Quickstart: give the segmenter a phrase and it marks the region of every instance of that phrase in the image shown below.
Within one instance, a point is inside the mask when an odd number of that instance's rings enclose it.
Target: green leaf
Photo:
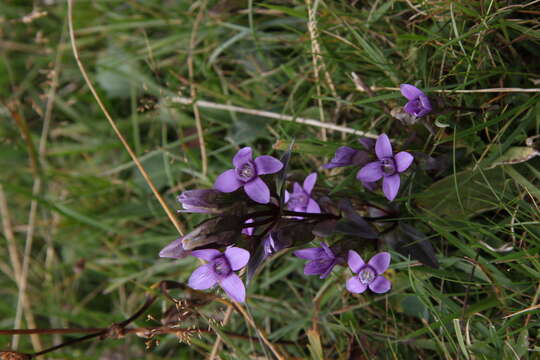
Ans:
[[[504,194],[510,192],[509,188],[505,184],[505,179],[504,172],[500,167],[488,170],[466,170],[447,177],[433,184],[416,197],[417,205],[426,211],[444,217],[451,219],[459,219],[468,218],[497,207],[496,198],[502,198]]]
[[[493,167],[501,165],[516,164],[520,163],[525,162],[536,156],[540,155],[540,152],[531,147],[517,146],[513,146],[515,147],[510,147],[507,151],[494,161],[491,167]]]
[[[413,295],[409,295],[401,300],[401,306],[406,314],[410,316],[416,317],[420,319],[424,319],[428,321],[430,320],[429,312],[427,308],[421,301],[418,296]]]

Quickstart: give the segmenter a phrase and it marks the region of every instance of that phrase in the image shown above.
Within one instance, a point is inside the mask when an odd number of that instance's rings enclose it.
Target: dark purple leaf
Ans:
[[[407,223],[400,223],[394,230],[382,236],[388,246],[389,246],[401,254],[412,258],[427,266],[434,268],[439,268],[439,264],[433,247],[429,241],[423,233]]]
[[[369,239],[374,239],[378,237],[378,233],[374,230],[372,226],[365,221],[356,211],[352,206],[351,202],[347,199],[343,199],[339,201],[339,206],[342,210],[346,218],[341,220],[337,224],[336,231],[344,233],[351,236],[359,237]]]

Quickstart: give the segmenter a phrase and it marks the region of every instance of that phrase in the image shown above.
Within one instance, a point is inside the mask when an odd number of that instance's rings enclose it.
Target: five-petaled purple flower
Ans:
[[[388,269],[391,259],[391,255],[386,252],[382,252],[375,255],[366,264],[357,252],[353,250],[349,250],[348,257],[348,264],[350,268],[355,275],[347,280],[346,285],[347,290],[353,293],[363,293],[367,288],[376,293],[385,293],[391,289],[391,282],[383,276],[380,276]]]
[[[357,174],[357,179],[365,183],[371,183],[383,178],[383,191],[388,200],[392,201],[397,195],[400,185],[400,178],[399,173],[404,172],[411,164],[414,158],[410,153],[403,151],[393,155],[392,148],[389,138],[386,134],[381,134],[376,141],[375,150],[378,160],[370,163],[361,168]]]
[[[400,84],[400,90],[403,96],[409,100],[405,106],[404,105],[404,110],[408,113],[417,117],[421,117],[427,114],[432,111],[432,107],[428,98],[421,90],[412,85],[408,84]]]
[[[298,212],[317,213],[321,212],[320,208],[316,201],[310,196],[317,179],[317,173],[312,173],[306,177],[303,183],[303,186],[296,182],[293,185],[293,193],[285,192],[285,200],[290,210]]]
[[[250,255],[248,251],[244,249],[236,247],[228,247],[223,254],[215,249],[192,250],[191,255],[207,261],[208,263],[197,268],[191,275],[187,284],[192,288],[198,290],[204,290],[213,287],[217,282],[230,297],[237,302],[245,302],[245,288],[243,283],[239,276],[233,272],[244,267],[248,262]]]
[[[233,159],[233,164],[235,168],[226,171],[219,176],[215,181],[214,188],[225,193],[229,193],[234,191],[243,186],[246,193],[253,201],[264,204],[269,203],[270,199],[270,191],[267,185],[260,177],[260,175],[276,173],[282,169],[283,165],[279,160],[271,156],[265,155],[257,157],[253,161],[252,150],[250,147],[244,147],[237,152]]]
[[[310,260],[304,267],[304,275],[320,275],[320,279],[326,278],[330,273],[335,265],[344,262],[343,258],[335,255],[328,245],[321,241],[321,247],[309,248],[298,250],[294,252],[294,255],[300,258]]]

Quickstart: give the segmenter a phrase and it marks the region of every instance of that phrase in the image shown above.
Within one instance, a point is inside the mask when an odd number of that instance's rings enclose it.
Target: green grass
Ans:
[[[410,151],[449,155],[449,169],[435,182],[419,172],[408,179],[397,202],[435,247],[441,267],[433,270],[393,252],[391,293],[352,295],[343,286],[350,272],[341,267],[325,280],[302,275],[303,261],[287,253],[268,260],[249,287],[247,305],[252,318],[273,343],[291,342],[280,346],[286,357],[322,359],[533,359],[538,357],[540,276],[540,158],[518,164],[496,165],[501,156],[540,132],[540,93],[434,93],[438,90],[482,89],[503,87],[538,88],[540,48],[538,3],[502,1],[315,1],[320,49],[319,83],[315,77],[305,1],[130,1],[77,1],[74,8],[74,24],[80,56],[105,105],[171,208],[179,208],[174,199],[182,190],[212,186],[215,177],[230,166],[230,159],[238,147],[250,144],[257,154],[280,153],[294,137],[297,144],[292,159],[293,176],[298,179],[324,164],[341,144],[356,144],[356,137],[328,131],[326,142],[317,127],[202,107],[201,111],[209,173],[204,174],[192,107],[172,102],[174,96],[190,97],[189,55],[192,30],[197,27],[193,52],[193,85],[201,100],[303,117],[318,119],[373,133],[387,133]],[[24,2],[0,2],[0,180],[7,204],[2,231],[0,328],[14,328],[19,291],[8,246],[11,227],[21,263],[29,231],[32,235],[26,293],[37,328],[101,328],[128,317],[143,304],[148,289],[159,280],[170,279],[185,282],[197,263],[192,257],[176,261],[156,257],[161,248],[179,236],[108,124],[83,79],[72,54],[67,28],[67,5],[62,2],[35,8]],[[119,340],[84,342],[55,352],[50,358],[107,359],[122,353],[128,358],[206,358],[211,351],[217,335],[192,336],[189,345],[170,335],[159,335],[160,342],[145,350],[145,340],[132,335]],[[378,90],[372,97],[355,89],[350,73],[355,72],[369,86],[394,87],[407,82],[425,89],[435,104],[482,108],[482,113],[450,111],[428,117],[428,122],[449,125],[430,134],[422,124],[404,126],[384,110],[406,104],[398,91]],[[218,353],[222,360],[273,356],[262,340],[237,339],[229,333],[258,337],[254,328],[236,311],[225,326],[219,325],[227,307],[214,301],[184,324],[221,333],[224,344]],[[320,172],[318,185],[333,190],[333,195],[378,202],[381,198],[363,190],[349,168],[333,173]],[[140,317],[135,326],[158,326],[162,313],[170,303],[162,295],[150,311],[155,320]],[[45,145],[40,143],[50,95],[54,93]],[[44,348],[73,337],[41,334]],[[181,214],[178,218],[189,229],[205,217]],[[21,336],[18,349],[27,353],[34,349],[29,336]],[[22,19],[34,10],[47,12],[27,23]],[[10,348],[12,337],[1,335],[0,348]],[[201,24],[194,24],[201,5],[204,12]],[[514,249],[508,252],[492,251],[506,244]],[[35,208],[35,222],[29,216],[32,203]],[[30,327],[24,315],[19,327]],[[368,253],[376,248],[369,242]]]

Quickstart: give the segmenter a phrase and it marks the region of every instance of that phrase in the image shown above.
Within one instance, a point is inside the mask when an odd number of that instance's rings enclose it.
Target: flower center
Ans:
[[[251,162],[246,162],[236,169],[236,174],[238,179],[244,182],[247,182],[253,179],[257,174],[256,175],[256,170],[254,164]]]
[[[367,285],[371,283],[375,279],[376,275],[372,268],[368,266],[366,266],[358,273],[358,277],[361,283],[365,285]]]
[[[381,160],[380,161],[381,167],[384,174],[389,175],[393,175],[396,171],[395,166],[395,162],[393,158],[388,157]]]
[[[289,200],[289,204],[290,208],[294,209],[295,208],[306,208],[309,201],[309,196],[303,192],[299,192],[297,193],[292,193]]]
[[[229,263],[227,259],[222,256],[213,260],[213,264],[214,272],[219,276],[227,276],[231,272],[231,268]]]

